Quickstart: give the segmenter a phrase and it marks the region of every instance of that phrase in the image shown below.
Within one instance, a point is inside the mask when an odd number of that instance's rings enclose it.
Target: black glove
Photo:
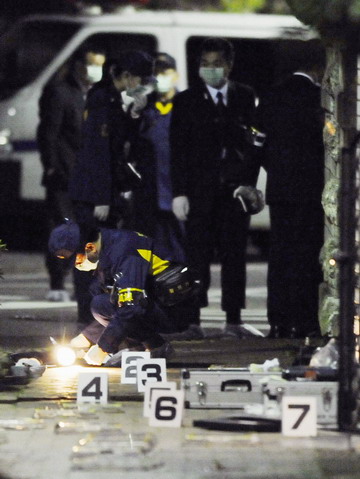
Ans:
[[[254,187],[250,186],[239,186],[233,193],[233,197],[238,199],[241,202],[244,212],[252,215],[258,213],[264,209],[265,204],[262,192]]]

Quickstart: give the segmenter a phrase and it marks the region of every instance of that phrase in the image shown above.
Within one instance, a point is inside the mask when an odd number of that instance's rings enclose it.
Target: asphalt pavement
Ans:
[[[135,384],[121,384],[122,369],[118,368],[93,368],[79,365],[63,368],[52,363],[38,378],[7,378],[0,387],[0,477],[15,479],[99,479],[113,477],[132,479],[150,478],[227,479],[266,479],[325,478],[344,479],[360,477],[360,439],[357,434],[339,433],[336,424],[318,427],[316,437],[288,437],[279,432],[260,432],[246,429],[246,422],[241,423],[241,431],[227,431],[210,430],[194,426],[194,421],[238,417],[253,411],[246,408],[224,409],[184,409],[180,427],[150,426],[148,418],[143,416],[144,394],[138,391]],[[49,350],[49,335],[57,338],[70,337],[76,329],[76,306],[73,301],[59,305],[43,301],[48,285],[42,254],[6,253],[1,260],[4,277],[0,284],[0,345],[11,352],[34,349],[40,351]],[[277,357],[283,366],[291,365],[303,346],[299,341],[276,341],[267,339],[243,340],[224,338],[217,334],[223,326],[224,319],[219,307],[219,287],[218,268],[214,264],[210,306],[203,314],[203,324],[210,336],[204,341],[174,342],[175,357],[166,364],[167,379],[174,382],[179,392],[181,381],[181,369],[214,366],[232,366],[243,367]],[[246,321],[266,333],[268,329],[266,318],[266,264],[249,263],[248,308],[245,314]],[[79,404],[79,391],[80,376],[83,372],[93,374],[106,373],[109,396],[106,404]],[[71,292],[71,277],[66,285]]]

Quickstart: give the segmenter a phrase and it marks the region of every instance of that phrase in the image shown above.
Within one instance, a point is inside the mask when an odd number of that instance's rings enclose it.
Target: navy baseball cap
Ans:
[[[69,221],[52,230],[49,239],[48,244],[48,248],[51,254],[56,254],[57,251],[62,250],[67,250],[73,252],[77,252],[80,244],[80,230],[79,225],[71,221]]]
[[[168,54],[164,52],[159,52],[156,54],[155,63],[155,68],[158,70],[163,70],[172,69],[176,70],[176,61],[173,57]]]

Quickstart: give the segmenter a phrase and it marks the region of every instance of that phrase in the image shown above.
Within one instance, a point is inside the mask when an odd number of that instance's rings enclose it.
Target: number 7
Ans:
[[[289,404],[288,407],[290,409],[302,409],[302,412],[295,423],[293,424],[292,429],[297,429],[302,422],[306,415],[309,411],[310,410],[310,406],[307,404]]]

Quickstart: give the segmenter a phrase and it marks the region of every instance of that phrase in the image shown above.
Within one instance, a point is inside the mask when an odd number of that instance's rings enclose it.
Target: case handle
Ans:
[[[235,380],[231,380],[223,381],[221,384],[221,390],[222,392],[235,391],[248,392],[252,390],[252,386],[250,381],[249,380],[233,379]]]

